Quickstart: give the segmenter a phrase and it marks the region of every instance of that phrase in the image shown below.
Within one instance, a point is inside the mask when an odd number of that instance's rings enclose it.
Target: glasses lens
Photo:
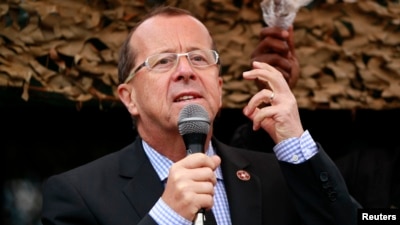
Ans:
[[[197,50],[188,53],[188,58],[193,66],[199,67],[203,67],[215,64],[217,63],[217,59],[216,52],[211,50]]]
[[[187,58],[190,62],[192,66],[197,67],[204,67],[216,64],[218,60],[218,55],[216,51],[212,50],[196,50],[186,53],[163,53],[155,55],[148,57],[145,63],[147,67],[151,70],[160,72],[164,72],[169,70],[175,66],[180,56],[187,56]]]
[[[174,53],[161,53],[163,54],[159,54],[148,57],[147,62],[148,67],[152,70],[161,71],[165,71],[171,69],[175,64],[178,56]]]

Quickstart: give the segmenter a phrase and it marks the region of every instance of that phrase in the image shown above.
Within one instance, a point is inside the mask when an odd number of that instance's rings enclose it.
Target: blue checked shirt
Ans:
[[[295,164],[298,164],[304,162],[314,156],[318,151],[317,147],[314,141],[308,131],[305,131],[300,138],[291,138],[278,143],[273,149],[278,159],[279,160]],[[217,179],[217,183],[215,188],[214,203],[212,209],[218,225],[230,225],[232,224],[229,211],[229,207],[225,187],[223,181],[222,172],[220,166],[215,171]],[[192,225],[192,221],[187,220],[174,211],[160,198],[159,199],[150,211],[149,214],[159,225],[166,225],[170,224],[179,225]],[[165,185],[170,167],[172,166],[173,162],[150,147],[147,143],[143,141],[144,150],[150,160],[152,165],[159,177],[161,183]],[[215,152],[211,144],[205,153],[209,156],[215,155]]]

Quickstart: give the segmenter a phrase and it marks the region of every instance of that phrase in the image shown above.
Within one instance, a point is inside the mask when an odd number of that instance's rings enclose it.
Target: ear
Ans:
[[[135,97],[135,92],[131,85],[127,84],[120,84],[117,89],[118,93],[118,95],[120,99],[127,109],[132,116],[138,115],[138,111]]]

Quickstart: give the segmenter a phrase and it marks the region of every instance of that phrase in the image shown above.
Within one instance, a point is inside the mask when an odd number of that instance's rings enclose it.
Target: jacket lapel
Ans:
[[[240,180],[237,174],[238,171],[246,171],[250,164],[249,162],[239,155],[230,147],[214,139],[213,140],[216,152],[222,159],[221,166],[231,214],[232,224],[261,224],[262,207],[261,198],[261,185],[258,177],[254,174],[249,173],[251,179],[247,180]],[[158,176],[153,168],[144,151],[141,143],[141,139],[137,138],[135,142],[128,146],[126,151],[120,156],[120,176],[130,180],[123,189],[123,192],[141,218],[146,215],[161,196],[164,188]]]
[[[126,186],[123,188],[123,192],[139,215],[142,219],[146,215],[161,196],[164,188],[157,174],[153,168],[142,147],[141,139],[137,138],[135,142],[128,146],[128,150],[120,157],[120,176],[130,179]]]
[[[254,174],[249,173],[247,169],[250,165],[250,163],[238,154],[230,147],[221,143],[215,139],[213,139],[217,154],[222,158],[221,166],[231,214],[232,224],[261,224],[262,220],[262,205],[261,186],[259,177]],[[249,180],[239,178],[240,174],[247,175],[246,172],[251,176]]]

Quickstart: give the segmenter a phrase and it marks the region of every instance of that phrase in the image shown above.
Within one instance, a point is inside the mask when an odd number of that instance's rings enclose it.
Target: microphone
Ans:
[[[198,153],[203,153],[206,138],[209,131],[210,125],[210,120],[207,112],[201,105],[195,104],[189,104],[184,107],[179,114],[178,125],[179,132],[183,138],[187,150],[187,154]],[[203,225],[204,221],[205,209],[203,208],[199,210],[193,223],[195,225]]]
[[[184,107],[179,114],[178,125],[179,132],[183,138],[188,154],[203,152],[206,138],[209,131],[210,125],[210,120],[207,112],[201,105],[195,104],[189,104]]]

